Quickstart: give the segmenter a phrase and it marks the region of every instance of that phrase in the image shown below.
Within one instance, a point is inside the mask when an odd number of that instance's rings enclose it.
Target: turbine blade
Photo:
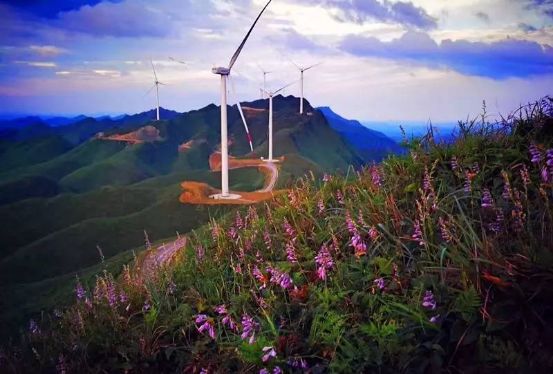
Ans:
[[[269,0],[265,6],[261,11],[255,20],[245,37],[240,45],[232,57],[229,64],[229,70],[232,69],[232,68],[236,61],[249,37],[255,26],[267,7],[268,7],[272,0]]]
[[[299,70],[301,70],[301,67],[297,64],[289,57],[287,55],[281,54],[289,61]]]
[[[290,83],[283,87],[273,93],[273,96],[283,90],[296,83],[297,83],[297,81],[293,81],[295,82]]]
[[[156,86],[155,84],[143,95],[145,96],[149,95],[151,92]]]
[[[241,105],[239,101],[237,101],[237,105],[246,133],[248,141],[250,145],[251,150],[253,153],[253,149],[252,138],[250,134],[249,130],[243,111]]]
[[[151,64],[153,71],[156,82],[158,81],[158,80],[155,68],[152,60],[151,59]]]
[[[309,66],[308,68],[303,69],[303,71],[306,71],[313,68],[318,66],[322,64],[322,62]]]
[[[184,65],[186,65],[188,64],[184,61],[178,60],[172,57],[169,57],[170,60]]]

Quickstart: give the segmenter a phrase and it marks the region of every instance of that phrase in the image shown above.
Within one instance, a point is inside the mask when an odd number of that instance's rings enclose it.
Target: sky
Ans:
[[[322,63],[305,73],[305,96],[315,106],[330,106],[340,115],[365,121],[425,121],[444,122],[462,120],[480,114],[484,99],[489,116],[505,115],[518,106],[552,93],[553,81],[553,0],[273,0],[256,27],[232,71],[229,102],[259,99],[263,80],[262,69],[272,72],[267,75],[267,90],[274,90],[293,82],[283,93],[299,96],[299,73],[295,65],[307,66]],[[163,107],[180,111],[197,109],[220,100],[219,76],[210,73],[213,66],[225,66],[267,0],[0,0],[0,114],[91,115],[135,113],[154,108],[155,95],[149,91],[153,84],[152,60],[161,83],[160,100]]]

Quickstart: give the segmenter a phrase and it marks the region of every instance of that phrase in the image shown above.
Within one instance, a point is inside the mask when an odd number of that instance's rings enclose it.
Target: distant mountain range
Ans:
[[[143,245],[145,229],[153,241],[172,236],[176,232],[185,233],[206,222],[210,217],[227,213],[230,208],[206,208],[179,204],[180,182],[190,180],[205,182],[217,187],[220,182],[220,174],[209,171],[208,158],[220,145],[220,108],[213,104],[201,109],[183,113],[161,109],[161,121],[156,123],[154,110],[116,118],[106,117],[44,118],[32,117],[0,122],[0,240],[0,287],[9,296],[0,298],[0,320],[25,316],[44,306],[45,300],[28,298],[51,290],[59,282],[98,263],[98,245],[108,259],[130,249]],[[298,98],[278,96],[274,98],[274,156],[286,156],[279,177],[279,187],[290,185],[310,170],[318,174],[354,167],[380,160],[387,154],[402,151],[397,145],[382,134],[365,128],[357,122],[344,119],[327,108],[315,109],[307,103],[305,116],[298,115]],[[254,142],[254,153],[251,153],[237,107],[228,107],[230,151],[233,156],[261,157],[267,155],[268,100],[258,100],[242,104]],[[231,189],[249,191],[259,188],[263,182],[263,176],[254,168],[231,171]],[[151,140],[134,144],[112,139],[133,139],[128,133],[142,133],[145,126],[153,126],[156,134]],[[24,310],[12,308],[19,303]],[[9,305],[1,305],[9,299]]]

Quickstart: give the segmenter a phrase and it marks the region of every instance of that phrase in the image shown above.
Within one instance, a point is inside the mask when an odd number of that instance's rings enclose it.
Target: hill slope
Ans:
[[[92,284],[76,283],[75,304],[55,317],[31,321],[22,348],[5,354],[5,362],[26,371],[53,370],[60,365],[67,370],[96,371],[217,372],[384,372],[549,372],[553,366],[553,330],[553,208],[553,99],[546,98],[527,111],[529,117],[515,116],[501,128],[485,123],[461,134],[456,142],[448,144],[414,140],[410,145],[411,156],[392,158],[348,177],[303,178],[291,192],[262,207],[249,207],[192,233],[176,264],[158,269],[157,277],[145,283],[136,263],[134,269],[126,268],[119,280],[107,273]]]

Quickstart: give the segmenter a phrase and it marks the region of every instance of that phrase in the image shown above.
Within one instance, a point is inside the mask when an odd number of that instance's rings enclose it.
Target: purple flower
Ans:
[[[444,241],[448,242],[448,243],[452,241],[454,239],[453,238],[448,227],[447,226],[446,221],[441,217],[439,217],[438,222],[439,220],[440,235]]]
[[[486,188],[485,188],[482,193],[482,196],[481,207],[486,208],[490,208],[494,206],[493,198],[492,197],[490,191]]]
[[[472,171],[477,174],[481,172],[478,162],[474,162],[472,167]]]
[[[376,241],[378,238],[379,234],[377,229],[373,226],[369,229],[369,235],[371,239],[371,240]]]
[[[209,336],[214,340],[216,339],[216,334],[215,329],[213,325],[213,321],[209,319],[207,315],[203,314],[198,314],[195,319],[195,323],[201,327],[197,327],[198,332],[201,333],[207,331]]]
[[[432,323],[435,324],[439,322],[440,315],[438,314],[438,315],[433,316],[428,320]]]
[[[309,368],[309,367],[306,361],[302,358],[296,358],[290,358],[287,363],[293,368],[296,369],[301,369],[305,370]]]
[[[223,325],[228,327],[229,328],[234,331],[237,331],[237,325],[236,323],[230,315],[225,315],[222,320]]]
[[[317,274],[320,280],[326,281],[327,277],[327,271],[333,269],[334,263],[330,253],[326,245],[323,245],[320,249],[318,253],[315,258],[315,261],[317,265]]]
[[[128,297],[125,291],[121,290],[119,296],[119,300],[121,304],[124,304],[128,302]]]
[[[267,346],[262,349],[263,353],[262,360],[264,363],[268,362],[268,361],[277,356],[277,354],[273,347],[271,346]]]
[[[256,279],[258,281],[262,284],[260,288],[262,289],[267,287],[267,278],[259,269],[256,264],[252,272],[253,274],[253,275]]]
[[[502,198],[507,201],[508,200],[510,199],[512,195],[512,191],[510,183],[508,179],[505,179],[505,182],[503,187]]]
[[[228,312],[225,304],[221,304],[223,305],[216,306],[214,309],[214,311],[220,315],[228,314]]]
[[[541,153],[535,144],[532,143],[529,147],[529,149],[528,149],[531,156],[531,162],[535,164],[539,164],[541,161]]]
[[[238,233],[237,229],[233,226],[232,225],[229,229],[228,234],[230,238],[234,240],[235,239],[238,237]]]
[[[77,282],[77,284],[75,290],[77,299],[80,300],[84,299],[86,296],[86,292],[80,282]]]
[[[273,250],[272,249],[272,242],[269,231],[267,230],[265,230],[263,235],[263,239],[266,246],[269,251]]]
[[[265,368],[261,368],[263,369],[260,369],[259,374],[270,374],[269,370]]]
[[[472,183],[471,176],[468,171],[465,171],[465,179],[463,187],[465,192],[470,193],[472,190]]]
[[[380,173],[378,167],[374,166],[372,166],[370,170],[372,182],[375,186],[380,187],[382,187],[382,178]]]
[[[451,159],[450,164],[452,168],[452,170],[456,170],[455,171],[459,169],[458,161],[457,160],[456,156],[453,156]]]
[[[322,181],[326,183],[329,182],[331,180],[331,176],[325,173],[322,180],[324,180]]]
[[[118,300],[118,296],[116,291],[114,282],[110,280],[107,285],[107,297],[110,307],[113,307],[117,305]]]
[[[288,241],[286,244],[286,249],[287,259],[290,263],[294,264],[299,262],[298,261],[294,245],[292,241]]]
[[[412,235],[412,238],[413,240],[418,242],[420,246],[424,246],[425,244],[425,240],[424,242],[420,221],[417,219],[414,224],[414,231]]]
[[[374,280],[373,283],[381,290],[383,290],[385,287],[385,281],[382,277]]]
[[[293,286],[293,282],[290,276],[286,272],[282,272],[277,269],[271,268],[267,268],[267,270],[271,275],[270,282],[279,286],[284,289],[288,289],[292,287]]]
[[[526,166],[527,165],[523,165],[520,171],[520,173],[523,183],[525,187],[529,185],[531,183],[530,176],[529,172]]]
[[[296,232],[292,226],[290,224],[287,219],[285,219],[283,225],[283,226],[288,237],[292,242],[295,242],[297,240],[297,236]]]
[[[200,373],[201,374],[208,374],[208,370],[204,368],[201,368]]]
[[[359,234],[355,234],[351,239],[351,245],[354,249],[355,256],[358,258],[362,257],[362,256],[366,255],[367,251],[367,247],[365,243]]]
[[[143,312],[147,312],[151,309],[151,305],[150,305],[149,301],[145,301],[143,305],[143,309],[142,307]]]
[[[347,228],[351,235],[356,235],[357,233],[357,229],[355,224],[351,217],[349,211],[347,212],[346,213],[346,224]]]
[[[172,281],[171,280],[167,286],[167,292],[169,295],[173,295],[177,290],[177,285]]]
[[[435,310],[437,305],[434,296],[432,292],[433,291],[427,290],[423,298],[422,306],[427,309],[431,310]]]
[[[36,335],[40,334],[41,331],[37,323],[32,319],[29,322],[29,330],[31,334]]]
[[[236,212],[235,222],[235,226],[239,229],[243,229],[244,227],[244,223],[239,211]]]
[[[426,194],[427,193],[432,192],[433,187],[432,186],[432,178],[428,171],[428,169],[425,165],[425,168],[423,180],[423,188]]]
[[[325,208],[325,207],[324,203],[322,199],[319,199],[317,206],[318,204],[318,210],[319,214],[322,214],[324,212]]]
[[[548,169],[547,166],[544,166],[541,171],[541,174],[542,182],[546,184],[549,183],[550,179],[550,174]]]
[[[274,374],[281,374],[283,373],[282,369],[278,366],[276,366],[275,368],[274,366],[273,373]]]
[[[250,343],[248,344],[253,344],[255,341],[255,334],[259,326],[259,324],[251,317],[247,314],[242,315],[242,330],[241,339],[246,340]]]

